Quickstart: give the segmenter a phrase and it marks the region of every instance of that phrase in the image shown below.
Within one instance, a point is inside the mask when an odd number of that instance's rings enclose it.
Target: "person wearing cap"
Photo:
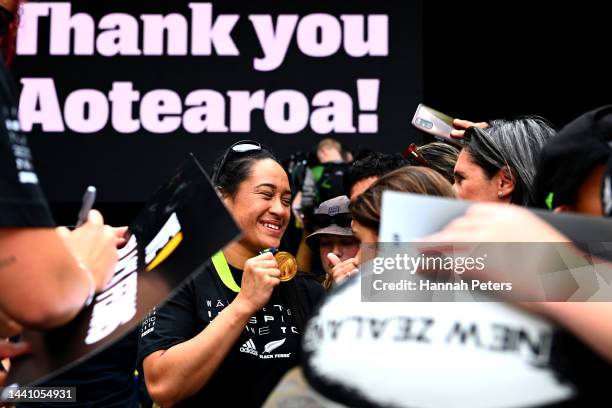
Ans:
[[[612,196],[610,180],[612,173],[612,146],[612,105],[608,105],[583,114],[562,129],[542,150],[536,183],[537,194],[535,206],[561,212],[568,211],[597,216],[610,216],[612,212]]]
[[[355,271],[357,262],[355,256],[359,249],[359,242],[355,237],[351,228],[351,217],[349,209],[350,198],[343,195],[323,202],[314,212],[313,216],[314,232],[306,237],[306,242],[313,252],[319,253],[326,276],[323,286],[329,290],[332,282],[339,283]]]

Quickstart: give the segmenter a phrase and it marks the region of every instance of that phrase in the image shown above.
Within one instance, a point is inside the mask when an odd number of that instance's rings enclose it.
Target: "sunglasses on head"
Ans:
[[[313,214],[312,219],[315,229],[319,229],[327,227],[333,224],[341,227],[346,228],[351,226],[352,216],[348,213],[341,213],[332,216],[325,214]]]
[[[428,163],[422,155],[417,151],[418,147],[415,143],[411,143],[403,155],[406,158],[412,159],[417,161],[421,166],[429,167]]]
[[[214,183],[217,184],[218,178],[222,173],[225,166],[231,154],[245,154],[251,152],[258,151],[262,151],[262,145],[258,142],[250,140],[243,140],[235,143],[228,148],[223,157],[217,169],[212,178]]]

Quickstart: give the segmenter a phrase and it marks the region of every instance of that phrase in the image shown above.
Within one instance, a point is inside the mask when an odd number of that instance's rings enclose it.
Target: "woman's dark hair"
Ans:
[[[427,167],[432,168],[445,177],[451,184],[454,183],[454,169],[459,153],[459,149],[446,143],[440,142],[433,142],[421,146],[416,149],[416,152],[424,159],[427,164]],[[422,164],[414,164],[418,166]]]
[[[280,162],[272,152],[263,146],[260,150],[249,151],[242,153],[230,152],[218,157],[215,161],[211,174],[213,174],[213,184],[224,192],[234,197],[238,190],[240,184],[247,179],[250,175],[253,164],[260,160],[271,159],[280,164]],[[222,160],[228,155],[224,163]],[[220,165],[223,168],[219,169]]]
[[[389,154],[377,152],[373,152],[363,156],[352,163],[348,170],[343,175],[343,184],[345,195],[350,196],[351,189],[358,181],[374,176],[378,177],[388,173],[394,170],[410,164],[409,160],[401,156],[401,154]]]
[[[436,171],[430,168],[414,166],[403,167],[385,175],[372,184],[365,192],[355,198],[349,207],[353,219],[357,221],[368,228],[378,231],[381,217],[381,210],[382,196],[384,191],[392,191],[407,192],[433,196],[449,197],[454,198],[455,196],[452,185],[440,174]]]
[[[511,172],[507,175],[514,180],[514,188],[511,199],[511,203],[525,206],[532,202],[535,194],[534,181],[540,151],[544,145],[556,132],[552,125],[545,119],[535,116],[526,116],[511,120],[496,120],[490,121],[490,127],[483,129],[472,127],[466,130],[464,137],[466,151],[470,153],[473,163],[482,168],[486,176],[490,179],[501,169]]]

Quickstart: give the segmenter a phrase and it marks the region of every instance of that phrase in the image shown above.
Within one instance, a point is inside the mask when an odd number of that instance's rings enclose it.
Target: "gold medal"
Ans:
[[[298,268],[297,265],[297,261],[293,255],[288,252],[280,251],[275,254],[274,256],[278,264],[280,272],[280,281],[284,282],[292,279],[297,273]]]

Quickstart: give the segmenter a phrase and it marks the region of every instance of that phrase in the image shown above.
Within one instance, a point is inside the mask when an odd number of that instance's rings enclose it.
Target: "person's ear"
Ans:
[[[231,195],[225,191],[222,187],[217,186],[215,189],[220,198],[222,199],[227,208],[231,209],[233,205],[233,201]]]
[[[496,180],[496,184],[498,192],[498,199],[508,199],[512,194],[515,188],[515,184],[514,177],[511,172],[509,168],[506,166],[499,169],[495,176]]]

